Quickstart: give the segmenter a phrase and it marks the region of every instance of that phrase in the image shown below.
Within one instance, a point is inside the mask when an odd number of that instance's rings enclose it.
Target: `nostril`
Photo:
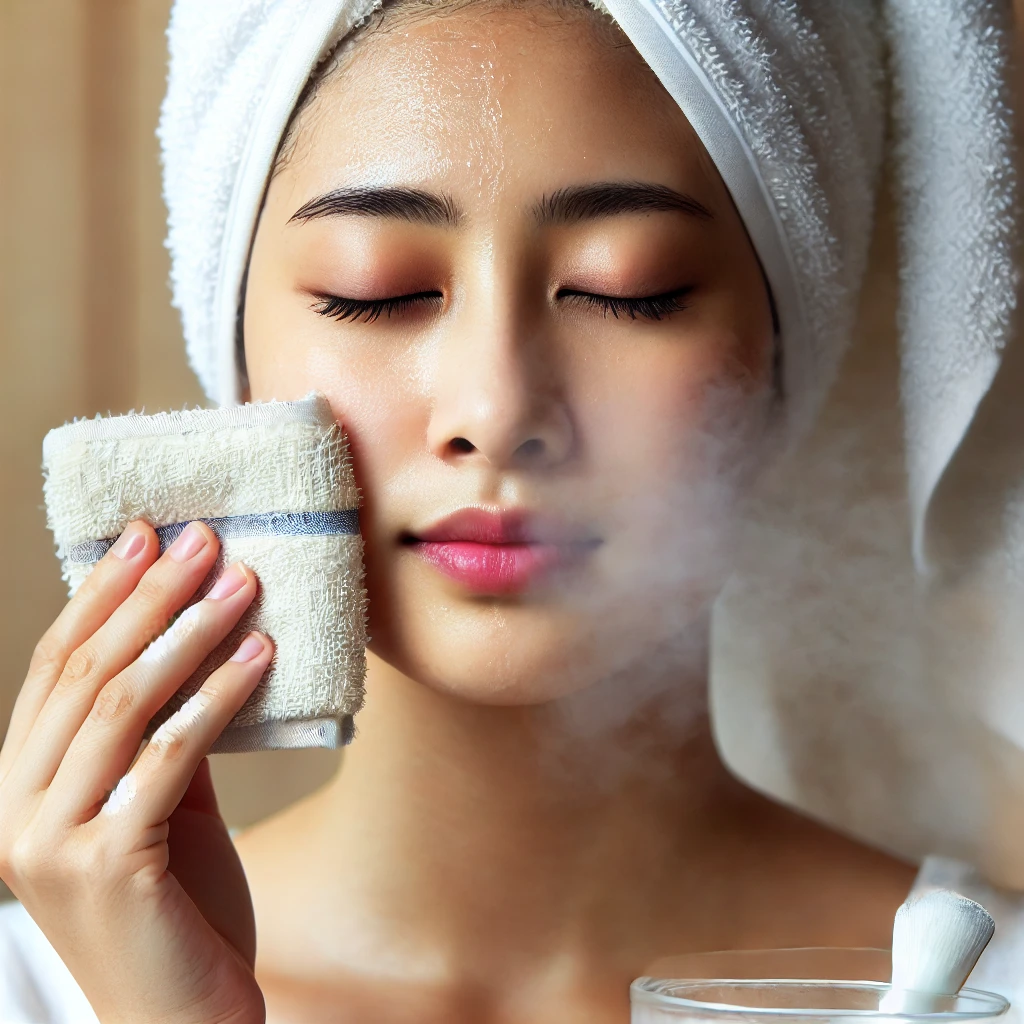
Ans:
[[[538,456],[544,453],[545,447],[544,441],[537,438],[526,440],[518,447],[518,454],[523,457],[530,458]]]
[[[461,437],[456,437],[449,442],[449,446],[453,451],[461,453],[468,453],[474,451],[475,447],[468,439]]]

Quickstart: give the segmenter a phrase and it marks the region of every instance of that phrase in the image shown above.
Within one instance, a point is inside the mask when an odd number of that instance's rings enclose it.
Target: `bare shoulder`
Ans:
[[[733,780],[719,792],[711,827],[715,856],[712,869],[720,884],[720,900],[729,906],[736,933],[729,936],[732,948],[759,948],[797,946],[860,946],[889,948],[895,912],[911,891],[918,873],[917,865],[783,805]]]
[[[479,1020],[478,1006],[464,1007],[446,988],[406,981],[397,992],[392,978],[362,969],[364,949],[374,922],[354,904],[351,889],[337,888],[338,858],[344,857],[344,845],[316,793],[235,836],[235,843],[247,877],[255,911],[257,934],[256,978],[266,1001],[268,1024],[347,1024],[411,1022],[418,1024],[457,1024]]]
[[[895,912],[911,892],[919,871],[918,865],[788,808],[778,808],[772,816],[772,827],[780,833],[773,873],[780,884],[779,893],[790,891],[794,905],[805,908],[799,928],[804,938],[795,944],[808,944],[808,933],[814,932],[814,944],[889,948]],[[802,937],[794,933],[794,941]]]

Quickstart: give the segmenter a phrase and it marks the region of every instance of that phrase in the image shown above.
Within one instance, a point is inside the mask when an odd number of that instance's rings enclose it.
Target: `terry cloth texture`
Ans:
[[[974,0],[590,0],[615,19],[692,123],[730,190],[770,282],[780,323],[786,413],[791,438],[802,437],[819,409],[847,346],[867,252],[891,95],[897,144],[892,155],[904,236],[902,270],[903,354],[913,541],[918,567],[926,569],[929,501],[995,373],[1010,326],[1016,291],[1017,185],[1010,158],[1008,5]],[[223,405],[241,400],[235,338],[240,292],[260,203],[281,133],[308,76],[343,36],[381,4],[376,0],[176,0],[169,27],[170,75],[160,125],[175,303],[182,313],[189,358],[208,395]],[[887,76],[882,57],[885,42],[891,55]]]
[[[201,601],[226,566],[241,559],[259,578],[258,594],[240,621],[148,725],[147,736],[197,690],[210,673],[230,657],[247,632],[260,629],[275,641],[276,653],[261,682],[213,746],[212,752],[248,751],[286,747],[339,747],[352,739],[354,714],[362,704],[365,667],[365,597],[362,578],[362,542],[358,532],[358,497],[345,436],[324,396],[312,392],[304,400],[79,420],[48,432],[43,443],[44,492],[49,522],[71,596],[130,521],[142,518],[155,527],[164,550],[191,520],[203,519],[222,541],[218,560],[190,604]]]

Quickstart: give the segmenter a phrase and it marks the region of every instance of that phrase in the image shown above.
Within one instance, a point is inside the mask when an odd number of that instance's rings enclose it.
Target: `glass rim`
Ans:
[[[742,1014],[745,1020],[789,1018],[813,1020],[837,1018],[934,1021],[955,1022],[999,1017],[1009,1009],[1009,1001],[1000,994],[965,986],[955,998],[969,1003],[962,1008],[951,1008],[922,1013],[884,1012],[879,1009],[762,1007],[708,1001],[703,999],[654,991],[644,986],[657,983],[672,982],[674,978],[645,975],[635,979],[630,986],[631,1003],[656,1008],[671,1008],[712,1015]],[[764,978],[760,979],[716,977],[707,979],[685,978],[677,980],[684,985],[690,981],[695,988],[705,982],[717,982],[750,987],[768,985],[828,985],[834,989],[887,992],[890,984],[876,980],[842,980],[783,978]],[[692,954],[671,959],[694,959],[721,957],[751,960],[758,956],[840,951],[840,947],[792,947],[772,949],[715,951]],[[869,947],[858,947],[843,950],[847,952],[879,953],[885,951]]]

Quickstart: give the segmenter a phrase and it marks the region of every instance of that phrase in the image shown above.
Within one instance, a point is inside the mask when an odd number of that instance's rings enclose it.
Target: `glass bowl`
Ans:
[[[728,1021],[749,1024],[815,1024],[819,1022],[906,1021],[941,1024],[992,1019],[1004,1014],[1010,1005],[1003,996],[964,987],[958,996],[937,998],[932,1013],[890,1014],[879,1010],[880,1001],[888,991],[892,957],[888,950],[821,948],[721,952],[690,955],[661,959],[630,985],[631,1021],[635,1024],[678,1024],[683,1020],[721,1024]]]

